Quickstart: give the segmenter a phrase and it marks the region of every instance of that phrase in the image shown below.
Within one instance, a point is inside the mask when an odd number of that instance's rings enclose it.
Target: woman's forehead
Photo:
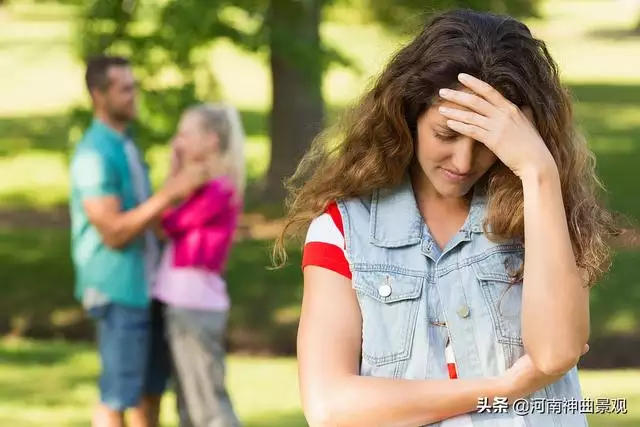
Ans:
[[[181,127],[192,127],[199,126],[201,122],[201,119],[200,114],[194,111],[189,111],[184,114],[181,119],[180,124]]]

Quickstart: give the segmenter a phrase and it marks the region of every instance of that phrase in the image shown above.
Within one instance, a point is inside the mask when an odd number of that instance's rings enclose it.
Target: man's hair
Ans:
[[[87,62],[87,66],[85,76],[85,80],[87,88],[90,94],[95,89],[102,91],[108,89],[109,83],[108,72],[111,67],[116,67],[129,66],[130,62],[125,58],[117,56],[100,55],[90,58]]]

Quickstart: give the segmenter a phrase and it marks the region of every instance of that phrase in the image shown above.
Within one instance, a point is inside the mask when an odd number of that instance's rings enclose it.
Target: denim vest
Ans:
[[[337,203],[343,219],[347,258],[352,271],[352,281],[362,313],[362,340],[361,375],[407,379],[447,379],[448,375],[445,359],[445,340],[450,339],[457,366],[458,377],[462,379],[493,377],[500,375],[524,354],[521,326],[522,281],[514,283],[510,274],[522,265],[524,254],[523,246],[514,240],[497,244],[487,240],[482,227],[487,200],[481,190],[475,190],[469,213],[463,226],[440,252],[418,210],[410,180],[406,179],[401,185],[393,189],[376,191],[371,197],[351,199]],[[470,414],[474,427],[506,427],[525,426],[574,427],[587,425],[586,416],[575,408],[567,409],[561,401],[580,401],[581,393],[577,371],[575,367],[558,381],[530,396],[531,406],[528,414],[516,414],[511,411],[477,411]]]

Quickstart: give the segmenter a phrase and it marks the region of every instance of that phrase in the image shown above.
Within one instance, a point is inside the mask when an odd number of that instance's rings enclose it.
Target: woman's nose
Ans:
[[[475,141],[470,138],[464,138],[456,142],[452,158],[452,163],[455,168],[457,173],[464,174],[470,172],[472,168],[473,163],[474,151],[474,147]]]

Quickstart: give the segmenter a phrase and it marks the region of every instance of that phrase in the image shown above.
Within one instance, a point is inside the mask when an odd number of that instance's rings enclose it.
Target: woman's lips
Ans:
[[[468,173],[464,174],[460,174],[447,169],[441,167],[440,169],[443,174],[447,179],[455,182],[459,182],[463,181],[467,179],[472,175]]]

